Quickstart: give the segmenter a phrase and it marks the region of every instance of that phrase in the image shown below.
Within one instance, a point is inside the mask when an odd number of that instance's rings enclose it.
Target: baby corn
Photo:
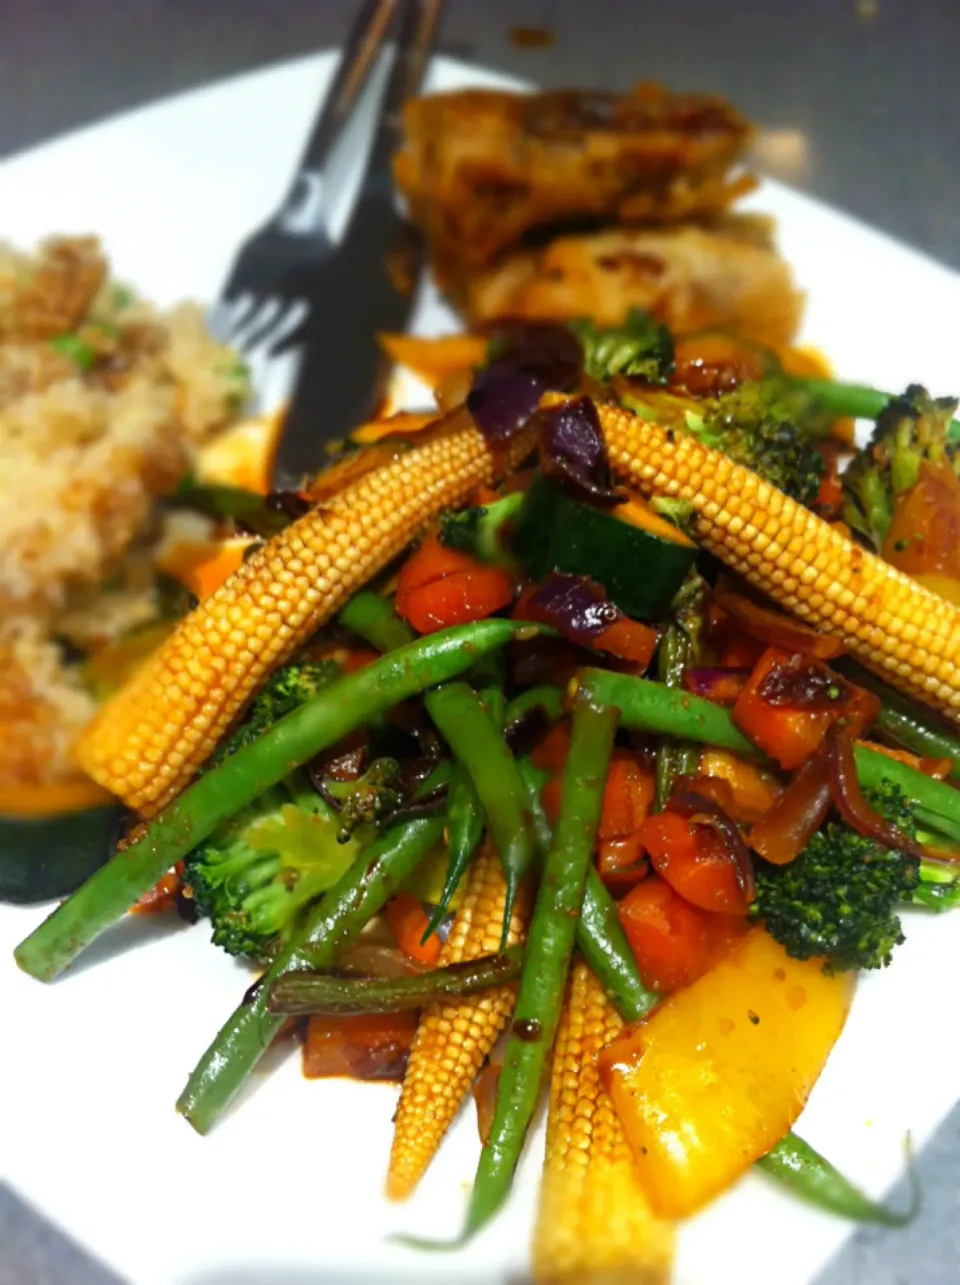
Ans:
[[[388,1197],[399,1200],[411,1195],[454,1119],[486,1057],[509,1019],[516,999],[517,983],[510,983],[458,1002],[433,1004],[422,1014],[408,1062],[397,1112],[387,1185]],[[464,898],[438,961],[441,966],[499,952],[506,887],[497,853],[488,842],[474,858]],[[523,939],[532,904],[529,886],[524,881],[517,893],[508,941],[511,945]]]

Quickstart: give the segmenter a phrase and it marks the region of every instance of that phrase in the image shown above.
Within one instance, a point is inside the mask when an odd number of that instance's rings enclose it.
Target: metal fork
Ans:
[[[328,226],[331,202],[336,196],[323,181],[332,157],[368,81],[398,6],[398,0],[366,0],[347,38],[333,84],[325,98],[285,198],[267,222],[242,243],[218,299],[208,314],[208,327],[215,338],[239,351],[248,363],[262,409],[268,409],[273,359],[292,351],[303,334],[310,306],[306,284],[313,272],[337,250]],[[282,382],[290,384],[292,376],[288,370]]]

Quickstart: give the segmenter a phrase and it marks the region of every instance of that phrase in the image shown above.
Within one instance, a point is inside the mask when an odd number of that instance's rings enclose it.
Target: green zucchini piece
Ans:
[[[82,811],[42,817],[0,817],[0,901],[24,905],[47,901],[69,895],[111,856],[122,831],[126,810],[121,804],[108,804]]]
[[[682,533],[662,534],[656,529],[667,525],[653,514],[643,514],[644,527],[616,513],[628,511],[640,517],[638,506],[631,504],[605,512],[568,496],[538,472],[527,491],[512,540],[512,548],[532,578],[537,581],[555,571],[586,576],[603,585],[608,597],[628,616],[648,621],[663,619],[699,551]]]

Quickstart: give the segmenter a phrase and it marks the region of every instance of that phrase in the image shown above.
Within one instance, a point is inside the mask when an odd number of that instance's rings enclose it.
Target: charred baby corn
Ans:
[[[387,1197],[397,1200],[410,1196],[424,1173],[458,1111],[484,1061],[505,1026],[514,1007],[517,985],[512,982],[459,1002],[434,1004],[422,1014],[408,1062],[397,1111],[387,1184]],[[498,952],[500,945],[506,886],[497,853],[487,842],[473,860],[465,895],[437,964],[443,966]],[[523,881],[516,897],[508,941],[512,945],[523,939],[531,907],[530,887]]]
[[[608,404],[597,408],[614,473],[649,496],[680,498],[693,506],[696,538],[755,587],[811,625],[842,638],[850,651],[896,686],[946,713],[960,723],[960,610],[869,552],[747,469],[695,440]]]
[[[207,758],[235,716],[267,677],[360,587],[410,543],[424,525],[446,507],[462,505],[477,486],[490,482],[499,466],[507,470],[532,449],[532,433],[521,434],[497,463],[466,412],[455,413],[444,429],[353,483],[283,531],[253,555],[221,588],[205,599],[96,717],[78,742],[76,756],[86,773],[147,817],[175,796]]]
[[[550,1088],[545,1161],[533,1250],[534,1279],[552,1285],[630,1282],[634,1285],[661,1285],[669,1280],[674,1241],[673,1225],[653,1216],[641,1186],[633,1157],[611,1100],[600,1080],[597,1059],[600,1049],[619,1034],[624,1024],[585,962],[574,961],[568,995],[555,1042]]]

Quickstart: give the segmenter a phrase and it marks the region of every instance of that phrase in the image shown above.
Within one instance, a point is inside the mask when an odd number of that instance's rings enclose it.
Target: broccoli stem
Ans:
[[[516,980],[520,975],[525,948],[518,943],[501,953],[464,961],[411,976],[398,978],[338,977],[320,973],[295,971],[279,977],[270,988],[267,1006],[269,1012],[286,1015],[351,1015],[393,1012],[419,1008],[442,999],[466,997],[484,989]]]
[[[285,1021],[284,1016],[267,1009],[272,982],[294,969],[328,967],[396,891],[430,849],[443,838],[443,818],[414,819],[389,829],[361,853],[349,869],[312,909],[300,932],[286,944],[256,987],[252,988],[227,1020],[197,1064],[177,1102],[177,1109],[200,1134],[206,1133],[229,1105]]]
[[[734,725],[729,710],[695,695],[669,688],[661,683],[596,669],[585,669],[574,682],[588,685],[597,700],[614,705],[621,711],[621,727],[692,739],[720,748],[732,750],[754,760],[765,761],[763,754]],[[934,779],[882,753],[857,744],[854,749],[858,780],[863,788],[876,789],[885,780],[898,785],[913,807],[917,820],[953,839],[960,840],[960,793],[948,784]]]
[[[475,510],[469,510],[450,515],[441,527],[440,539],[442,544],[471,554],[482,562],[499,565],[513,565],[514,561],[505,549],[503,539],[505,527],[516,518],[525,498],[522,492],[516,492]]]
[[[414,642],[416,636],[413,631],[396,613],[390,601],[370,591],[361,591],[354,596],[339,613],[338,622],[357,635],[378,651],[389,652]]]
[[[808,393],[820,409],[831,412],[836,416],[875,420],[889,403],[894,399],[893,395],[871,387],[830,380],[823,380],[808,378],[795,378],[791,382]],[[953,420],[950,426],[949,436],[951,440],[960,440],[960,422]]]
[[[514,638],[543,631],[526,623],[492,619],[439,632],[414,642],[337,681],[271,727],[262,737],[241,749],[201,777],[160,812],[138,839],[119,852],[22,942],[14,953],[20,968],[40,980],[51,980],[169,869],[224,822],[307,760],[395,705],[474,666],[480,658]]]
[[[930,860],[921,860],[919,867],[919,884],[913,891],[907,904],[919,905],[929,910],[940,913],[955,909],[960,903],[960,871],[955,866]]]

